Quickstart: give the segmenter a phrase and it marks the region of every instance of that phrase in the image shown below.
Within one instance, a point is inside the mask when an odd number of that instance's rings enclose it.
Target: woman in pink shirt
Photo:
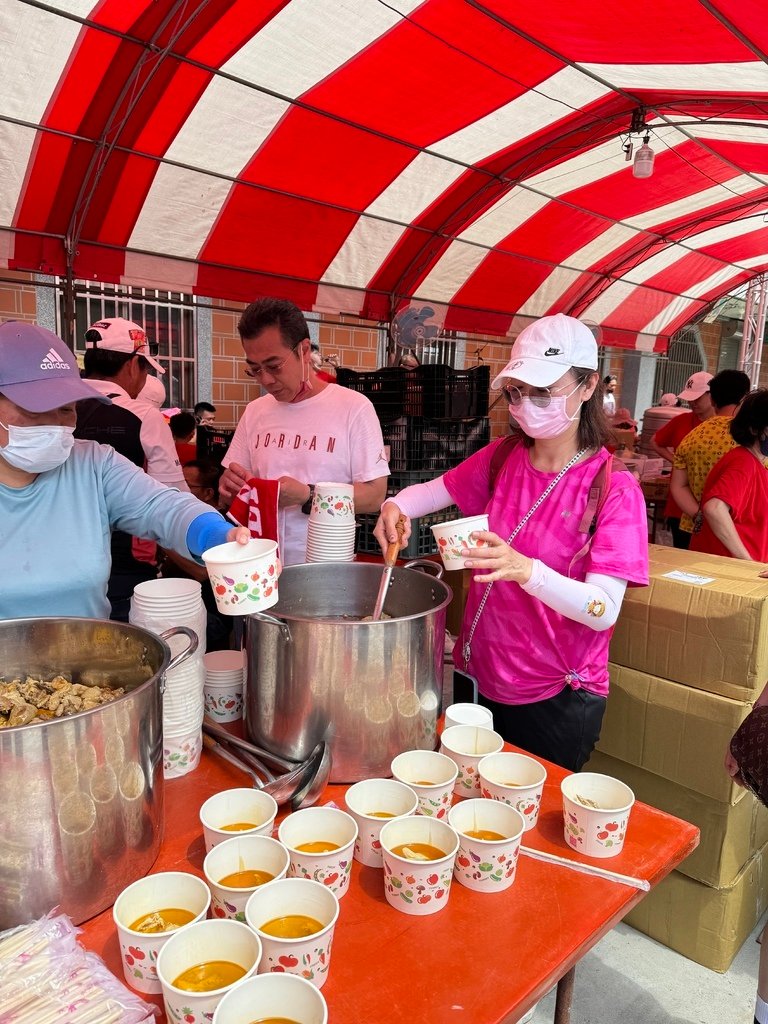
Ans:
[[[473,534],[486,545],[465,550],[467,567],[475,573],[454,655],[457,664],[478,680],[479,701],[493,711],[495,727],[507,741],[570,769],[579,770],[588,759],[599,736],[608,688],[608,645],[627,585],[648,584],[647,520],[644,499],[636,480],[627,472],[609,472],[611,456],[604,446],[608,433],[599,386],[597,344],[590,330],[576,319],[560,314],[540,319],[523,330],[514,344],[509,362],[492,386],[502,386],[519,429],[519,444],[499,439],[434,481],[409,487],[384,503],[376,533],[383,546],[396,538],[395,525],[401,514],[406,519],[405,540],[410,532],[410,519],[457,503],[464,516],[488,512],[490,531]]]

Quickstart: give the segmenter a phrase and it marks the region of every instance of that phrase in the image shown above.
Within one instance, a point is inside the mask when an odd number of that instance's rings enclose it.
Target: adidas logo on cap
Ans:
[[[71,368],[70,364],[63,359],[55,349],[51,348],[40,364],[40,368],[46,370],[59,369],[70,370]]]

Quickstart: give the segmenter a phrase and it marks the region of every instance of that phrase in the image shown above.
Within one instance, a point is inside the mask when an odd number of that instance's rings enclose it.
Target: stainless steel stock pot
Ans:
[[[39,723],[0,729],[0,929],[33,920],[57,905],[78,924],[109,907],[123,887],[147,873],[158,853],[163,831],[163,794],[161,689],[165,671],[182,661],[197,648],[197,635],[184,627],[169,629],[161,637],[135,626],[104,620],[53,618],[0,621],[0,679],[31,676],[50,680],[60,673],[76,681],[127,690],[123,696],[93,709]],[[189,647],[172,659],[166,639],[179,633],[188,636]]]
[[[443,573],[435,562],[418,561],[393,570],[381,622],[361,621],[373,611],[382,571],[381,563],[318,563],[286,567],[279,579],[279,602],[267,613],[254,613],[246,619],[245,638],[247,669],[246,729],[253,741],[286,758],[304,759],[323,738],[331,743],[333,760],[331,782],[353,782],[364,778],[390,775],[390,760],[405,749],[434,748],[441,703],[446,610],[453,594],[448,586],[430,572]]]

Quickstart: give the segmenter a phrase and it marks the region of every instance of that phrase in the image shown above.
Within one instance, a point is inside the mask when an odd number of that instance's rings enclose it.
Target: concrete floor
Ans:
[[[670,950],[626,925],[620,924],[595,947],[577,967],[571,1024],[722,1024],[752,1024],[753,1020],[759,952],[756,939],[766,922],[764,918],[744,945],[726,974],[715,973]],[[556,996],[553,990],[536,1008],[531,1024],[552,1024]]]

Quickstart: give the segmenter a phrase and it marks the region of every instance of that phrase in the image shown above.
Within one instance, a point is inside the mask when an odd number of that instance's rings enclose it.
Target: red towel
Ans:
[[[279,542],[278,527],[278,509],[280,485],[278,480],[251,478],[241,489],[229,509],[230,515],[244,526],[248,527],[252,537],[270,539]]]

